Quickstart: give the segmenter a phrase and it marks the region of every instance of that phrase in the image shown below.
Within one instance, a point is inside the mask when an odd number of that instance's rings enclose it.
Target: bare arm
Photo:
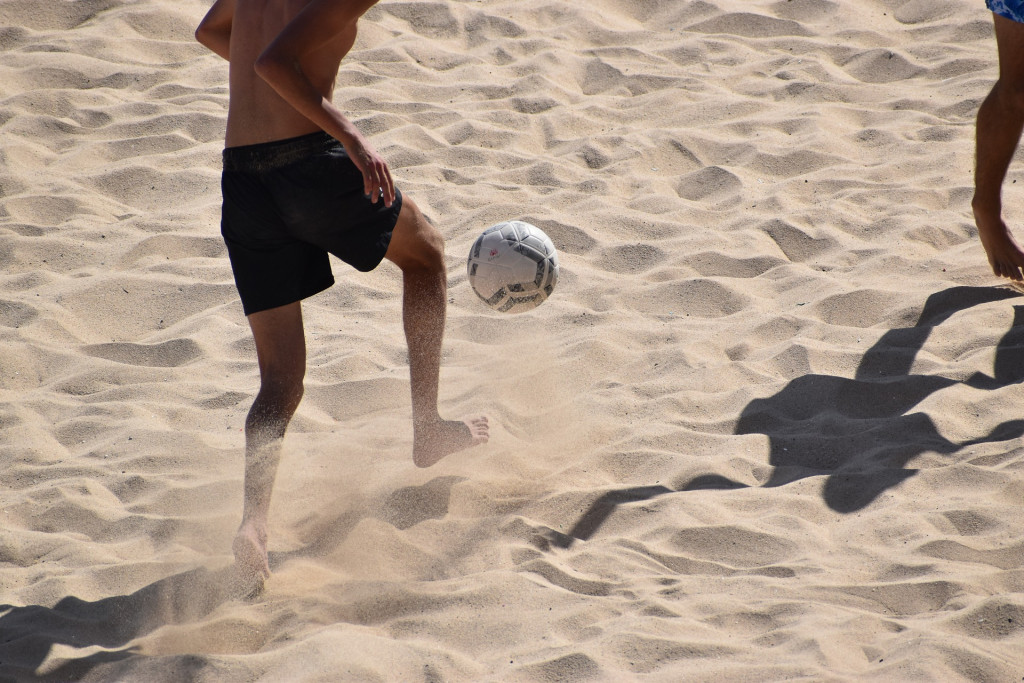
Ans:
[[[206,47],[226,60],[229,58],[229,52],[232,23],[235,7],[235,0],[217,0],[200,23],[195,32],[196,40]]]
[[[354,32],[357,19],[378,0],[314,0],[301,11],[263,52],[256,61],[254,69],[279,95],[300,113],[343,144],[352,160],[363,174],[365,191],[374,202],[381,191],[386,205],[390,206],[394,198],[394,186],[386,163],[358,130],[303,71],[303,61],[317,51],[328,47],[345,35]]]

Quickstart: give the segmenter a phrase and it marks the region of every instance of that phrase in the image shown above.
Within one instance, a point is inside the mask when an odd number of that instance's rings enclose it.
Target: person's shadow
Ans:
[[[774,468],[764,487],[780,486],[810,476],[827,475],[822,496],[829,507],[844,514],[864,508],[886,490],[914,475],[917,470],[905,468],[909,461],[927,451],[951,455],[971,445],[1013,439],[1024,433],[1024,420],[1011,420],[998,425],[987,435],[956,444],[940,434],[928,414],[908,411],[935,392],[959,382],[945,377],[910,373],[914,360],[935,327],[958,312],[977,305],[1020,295],[1010,289],[955,287],[930,295],[914,327],[887,331],[863,356],[853,379],[813,374],[794,379],[774,396],[749,402],[736,425],[735,434],[765,434],[770,442],[769,462]],[[993,378],[976,374],[965,383],[976,388],[997,389],[1024,380],[1024,307],[1015,306],[1013,325],[997,346]]]
[[[734,431],[736,435],[763,434],[769,438],[771,473],[763,487],[777,487],[812,476],[826,476],[822,495],[829,508],[845,514],[863,509],[885,491],[913,476],[917,470],[905,468],[909,461],[927,451],[950,455],[977,444],[1009,440],[1024,435],[1024,420],[1005,421],[985,436],[958,443],[945,438],[925,412],[909,412],[929,395],[960,381],[934,375],[910,374],[913,362],[934,328],[956,313],[981,304],[1019,296],[1017,292],[1004,288],[959,286],[929,296],[914,327],[888,330],[863,356],[853,379],[827,375],[810,374],[794,379],[773,396],[752,400],[741,412]],[[568,534],[548,534],[544,543],[564,547],[591,537],[618,505],[682,491],[743,488],[749,485],[715,474],[705,474],[672,488],[660,485],[609,491],[594,501]],[[963,383],[979,389],[995,390],[1024,380],[1024,306],[1015,306],[1013,325],[997,346],[993,377],[977,373]]]
[[[16,606],[0,604],[0,683],[20,681],[62,682],[80,680],[95,667],[145,656],[130,643],[164,626],[197,623],[226,602],[255,598],[238,579],[232,565],[216,571],[199,568],[162,578],[128,595],[118,595],[90,602],[71,596],[64,597],[52,607],[37,605]],[[418,486],[406,486],[393,491],[372,514],[402,531],[427,520],[440,519],[448,514],[451,489],[464,478],[443,475]],[[273,572],[295,558],[316,558],[330,555],[367,513],[366,509],[355,507],[336,514],[326,514],[311,527],[309,543],[293,551],[271,551],[269,559]],[[83,651],[81,656],[50,660],[55,645],[64,645]],[[176,663],[178,667],[203,666],[200,658]],[[176,674],[182,680],[191,680],[191,673],[179,670]]]
[[[125,646],[133,640],[165,625],[197,621],[232,597],[232,566],[216,572],[200,568],[170,576],[150,584],[130,595],[121,595],[90,602],[71,596],[63,598],[52,608],[36,605],[18,606],[0,605],[0,682],[31,681],[78,681],[96,666],[137,656],[135,649]],[[84,657],[55,662],[45,670],[41,670],[56,643],[80,649],[96,646],[97,650]]]

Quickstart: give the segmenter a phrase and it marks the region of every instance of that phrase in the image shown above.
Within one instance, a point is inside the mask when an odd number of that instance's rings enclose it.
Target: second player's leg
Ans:
[[[979,109],[976,125],[976,159],[975,190],[972,206],[982,243],[995,274],[1017,280],[1022,280],[1021,269],[1024,265],[1024,251],[1018,245],[1003,220],[1001,198],[1002,185],[1024,128],[1024,25],[994,14],[999,61],[999,79]]]

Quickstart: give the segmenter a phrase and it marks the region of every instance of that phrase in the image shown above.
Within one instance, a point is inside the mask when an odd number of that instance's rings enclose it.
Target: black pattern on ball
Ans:
[[[523,221],[505,221],[485,230],[472,245],[467,262],[467,270],[470,283],[477,296],[493,309],[502,312],[520,312],[533,309],[548,298],[554,290],[559,274],[558,254],[550,238],[539,228]]]

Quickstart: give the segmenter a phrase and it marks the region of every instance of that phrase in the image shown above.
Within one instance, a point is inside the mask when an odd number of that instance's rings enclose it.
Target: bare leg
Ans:
[[[267,556],[267,525],[271,493],[280,457],[281,440],[302,396],[305,367],[305,346],[300,303],[296,303],[252,314],[248,318],[255,340],[261,378],[260,390],[248,414],[245,427],[246,441],[243,518],[233,544],[237,570],[247,593],[258,592],[270,573]]]
[[[410,198],[405,197],[399,220],[386,256],[402,269],[404,281],[403,304],[403,322],[409,350],[414,434],[413,460],[417,466],[426,467],[434,464],[448,454],[488,441],[488,424],[485,416],[461,422],[442,420],[437,409],[440,360],[447,302],[447,277],[444,263],[443,242],[441,235],[425,218]]]
[[[1021,270],[1024,265],[1024,252],[1014,239],[1002,218],[1001,193],[1002,185],[1024,128],[1024,25],[994,14],[1000,73],[999,79],[979,109],[976,127],[976,163],[975,190],[972,206],[980,238],[993,271],[997,275],[1018,281],[1023,280]]]

